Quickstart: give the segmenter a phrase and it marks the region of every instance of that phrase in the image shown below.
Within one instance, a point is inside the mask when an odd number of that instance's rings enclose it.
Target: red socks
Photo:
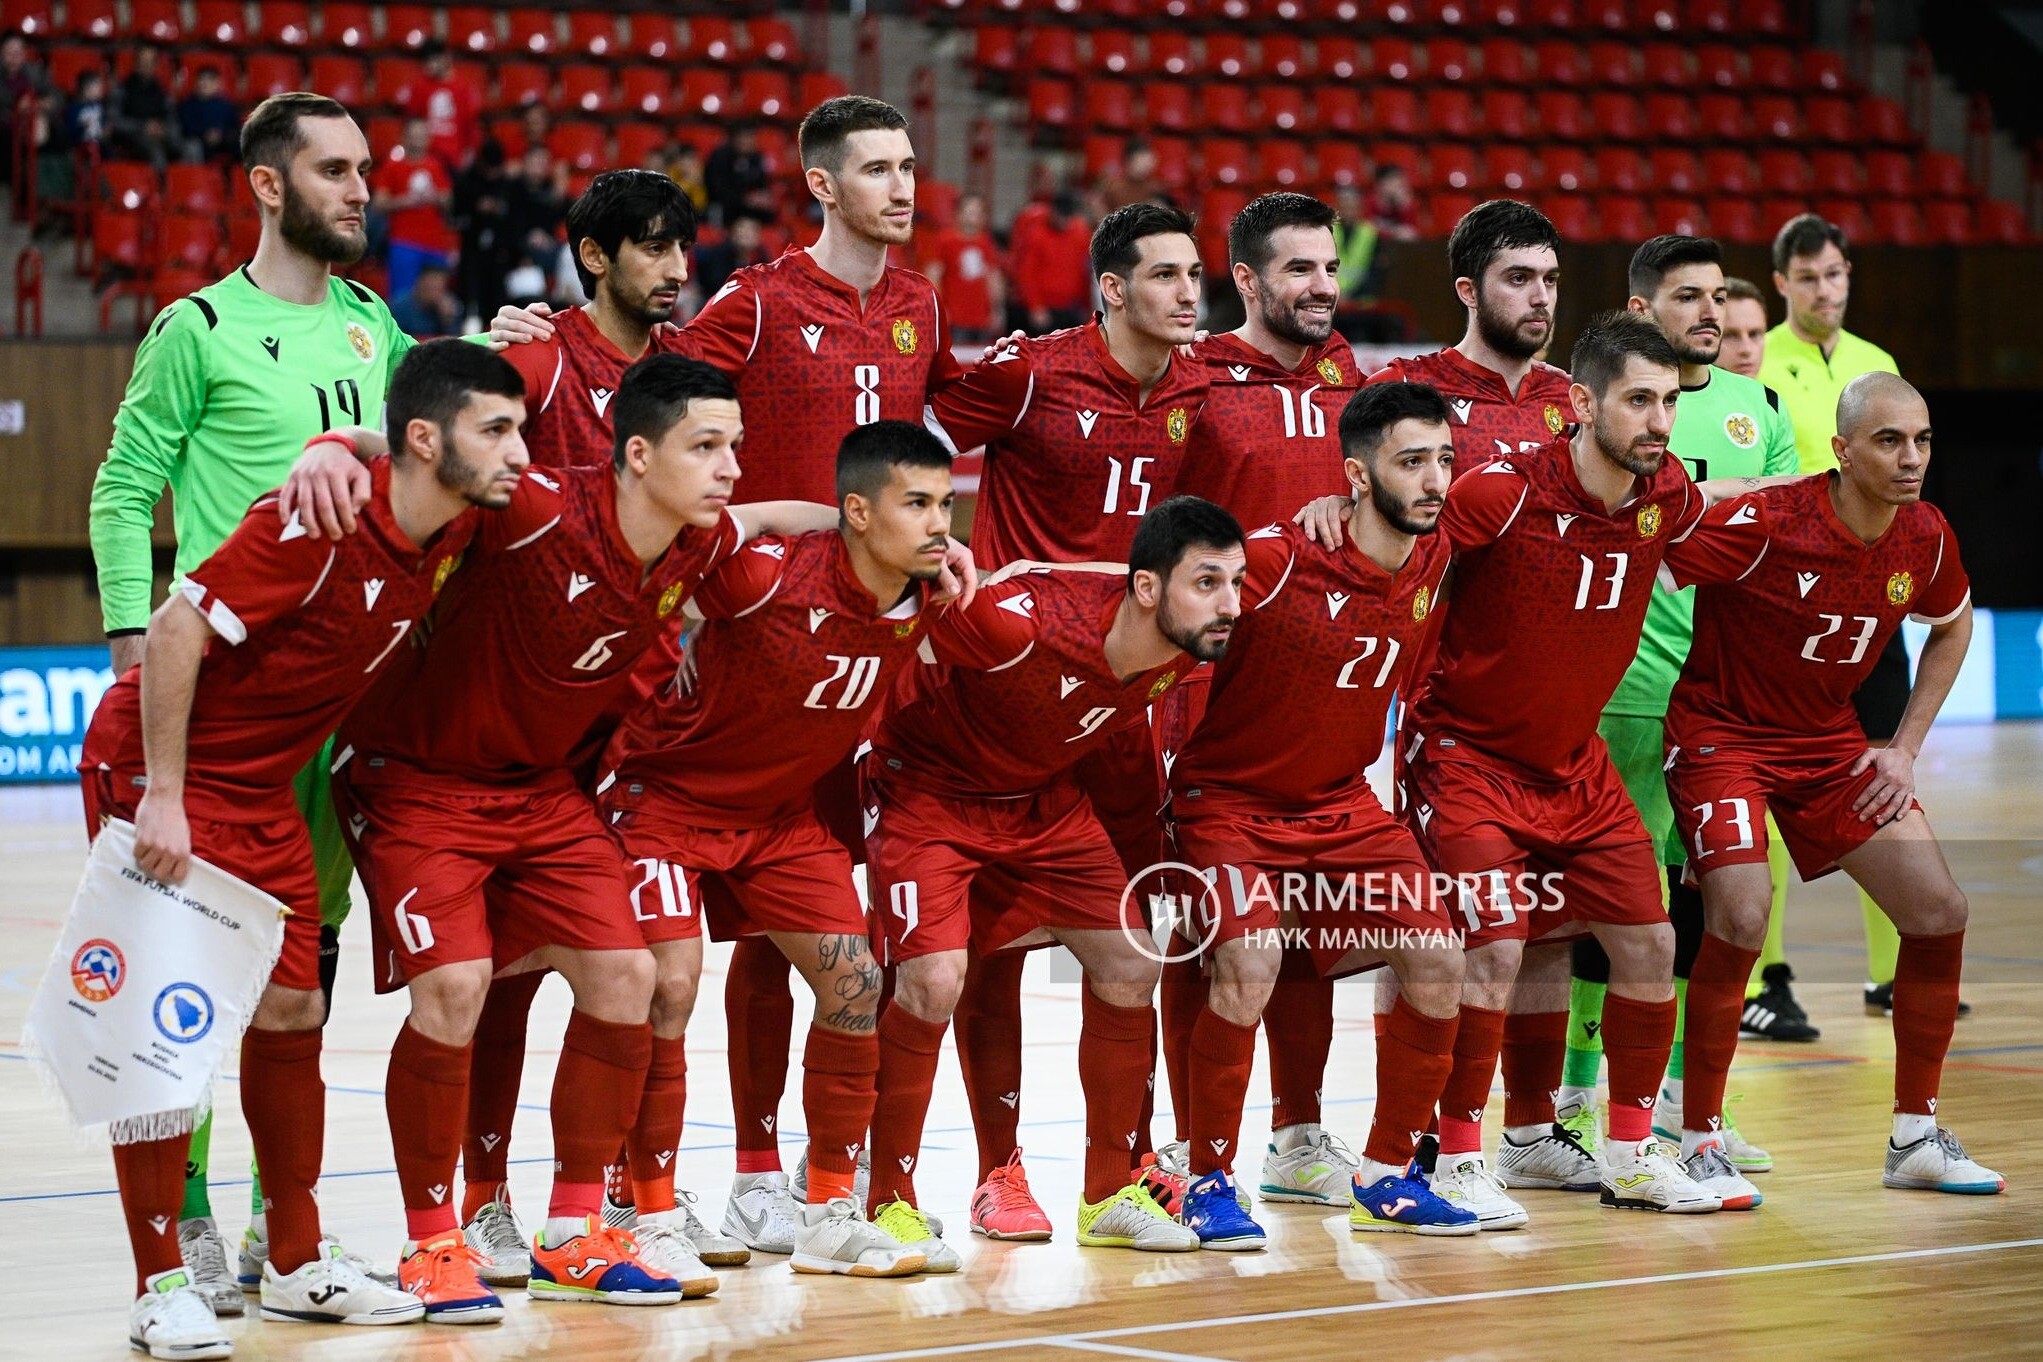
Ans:
[[[1610,992],[1606,995],[1602,1020],[1610,1097],[1609,1136],[1612,1141],[1638,1142],[1651,1136],[1651,1111],[1670,1056],[1677,1005],[1672,997],[1651,1004]]]
[[[1188,1155],[1190,1172],[1195,1179],[1219,1170],[1231,1171],[1242,1120],[1242,1110],[1251,1073],[1257,1027],[1233,1024],[1204,1005],[1198,1014],[1191,1039],[1191,1135]]]
[[[114,1145],[112,1151],[122,1208],[136,1265],[136,1296],[142,1295],[148,1276],[178,1268],[183,1263],[177,1232],[184,1195],[186,1157],[190,1146],[189,1133],[165,1139]]]
[[[1745,1003],[1745,989],[1760,951],[1740,949],[1714,934],[1705,933],[1691,968],[1685,1005],[1683,1123],[1687,1130],[1706,1131],[1719,1128],[1727,1076],[1739,1039],[1739,1019]]]
[[[1562,1082],[1566,1056],[1568,1013],[1564,1011],[1506,1015],[1500,1054],[1506,1101],[1505,1126],[1550,1125],[1555,1121],[1554,1096]]]
[[[1272,1129],[1322,1121],[1321,1098],[1333,1035],[1333,981],[1320,977],[1307,952],[1287,949],[1281,971],[1263,1016],[1273,1095]]]
[[[880,1060],[880,1043],[874,1035],[854,1035],[813,1025],[808,1031],[804,1054],[803,1104],[809,1135],[808,1199],[811,1204],[823,1204],[837,1196],[851,1196],[859,1146],[864,1142],[876,1102],[876,1081]]]
[[[1140,1152],[1136,1148],[1145,1081],[1151,1064],[1151,1046],[1156,1023],[1154,1006],[1118,1007],[1095,996],[1089,984],[1083,990],[1083,1018],[1077,1065],[1086,1107],[1085,1201],[1096,1204],[1128,1184]]]
[[[640,1213],[657,1213],[676,1207],[675,1168],[685,1115],[687,1062],[684,1038],[651,1037],[650,1060],[635,1120],[625,1138],[634,1205]]]
[[[386,1082],[386,1106],[407,1224],[407,1237],[417,1243],[459,1227],[450,1195],[466,1104],[471,1047],[448,1045],[424,1036],[407,1021],[393,1044]]]
[[[601,1213],[605,1171],[637,1117],[652,1056],[652,1032],[650,1022],[627,1024],[605,1022],[577,1009],[570,1014],[551,1098],[555,1156],[555,1173],[548,1218],[593,1216]]]
[[[535,970],[491,981],[474,1036],[469,1078],[467,1123],[462,1149],[463,1202],[462,1217],[464,1222],[495,1197],[497,1188],[508,1180],[509,1143],[520,1091],[530,1009],[547,971]]]
[[[886,1100],[875,1104],[872,1123],[872,1176],[869,1191],[868,1213],[897,1198],[916,1203],[912,1173],[920,1150],[922,1132],[933,1091],[939,1052],[948,1023],[924,1020],[896,1002],[883,1009],[878,1028],[878,1095]]]
[[[1402,1167],[1412,1158],[1418,1138],[1440,1100],[1454,1063],[1454,1049],[1459,1026],[1458,1017],[1433,1018],[1419,1012],[1401,995],[1390,1014],[1380,1014],[1376,1048],[1377,1104],[1364,1156],[1373,1161]]]
[[[1009,951],[971,957],[959,1006],[954,1014],[958,1053],[979,1152],[979,1179],[982,1183],[994,1168],[1006,1163],[1018,1143],[1018,1105],[1022,1066],[1020,994],[1026,951]]]
[[[1957,1017],[1964,931],[1938,936],[1902,935],[1893,986],[1893,1026],[1896,1048],[1894,1112],[1933,1115],[1943,1066]]]
[[[1481,1120],[1495,1076],[1505,1018],[1504,1011],[1463,1005],[1452,1049],[1453,1060],[1448,1079],[1439,1098],[1440,1153],[1444,1156],[1482,1151]],[[1386,1076],[1378,1072],[1379,1102],[1386,1087]],[[1386,1035],[1391,1023],[1385,1022]]]
[[[1189,1142],[1191,1135],[1192,1089],[1191,1074],[1192,1037],[1198,1018],[1204,1009],[1208,988],[1197,959],[1171,960],[1162,965],[1160,991],[1161,1059],[1168,1083],[1174,1123],[1173,1138]]]
[[[728,1037],[728,1067],[734,1115],[737,1172],[743,1174],[779,1171],[781,1167],[777,1137],[777,1115],[786,1084],[794,1008],[789,986],[790,963],[767,936],[743,937],[734,946],[726,976],[724,998]]]
[[[262,1177],[271,1260],[279,1274],[290,1273],[318,1256],[320,1229],[314,1192],[322,1162],[326,1091],[320,1073],[321,1031],[275,1031],[251,1027],[243,1034],[241,1058],[242,1105]]]

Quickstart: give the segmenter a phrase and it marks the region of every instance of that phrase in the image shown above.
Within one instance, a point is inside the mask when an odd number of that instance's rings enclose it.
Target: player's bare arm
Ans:
[[[1703,494],[1707,506],[1754,492],[1762,492],[1797,481],[1804,475],[1798,473],[1758,477],[1709,479],[1695,484]]]
[[[286,524],[299,515],[311,537],[337,540],[355,531],[357,513],[371,495],[371,479],[366,465],[389,451],[385,433],[365,426],[339,427],[311,440],[280,490],[278,505],[279,519]]]
[[[136,811],[136,863],[143,872],[166,884],[182,883],[189,871],[192,841],[184,805],[189,723],[201,660],[212,630],[199,610],[183,594],[173,594],[153,615],[146,637],[145,664],[141,684],[141,717],[149,783]]]
[[[1973,627],[1973,612],[1969,599],[1954,618],[1932,627],[1919,658],[1915,684],[1894,739],[1884,747],[1870,747],[1854,766],[1853,775],[1873,767],[1876,777],[1853,803],[1853,811],[1863,820],[1885,822],[1906,810],[1916,791],[1913,765],[1937,713],[1954,685],[1970,643]]]

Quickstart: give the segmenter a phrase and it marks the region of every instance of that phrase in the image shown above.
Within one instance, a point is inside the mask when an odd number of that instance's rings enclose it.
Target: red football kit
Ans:
[[[1649,839],[1596,731],[1601,711],[1635,653],[1647,600],[1663,562],[1678,583],[1731,580],[1749,572],[1766,551],[1766,518],[1756,498],[1710,508],[1678,460],[1670,458],[1614,513],[1582,489],[1568,440],[1561,437],[1534,451],[1495,459],[1453,483],[1439,525],[1457,555],[1453,608],[1447,612],[1434,671],[1416,696],[1402,743],[1407,762],[1406,815],[1437,868],[1453,876],[1489,878],[1487,912],[1463,895],[1470,945],[1549,931],[1565,919],[1644,924],[1663,920]],[[1562,871],[1565,883],[1539,875]]]
[[[1567,373],[1553,366],[1535,361],[1514,395],[1500,374],[1467,358],[1457,349],[1449,347],[1428,355],[1394,361],[1369,377],[1368,382],[1404,381],[1432,385],[1449,403],[1458,477],[1495,457],[1529,452],[1549,443],[1571,424]]]
[[[177,589],[205,615],[215,634],[201,663],[188,724],[185,804],[194,854],[273,895],[292,909],[273,981],[288,989],[317,990],[321,916],[312,845],[294,797],[294,780],[404,642],[459,562],[479,519],[475,512],[459,516],[421,550],[398,528],[389,506],[390,461],[384,457],[371,463],[372,495],[362,508],[359,531],[336,543],[309,536],[298,519],[280,524],[274,494],[257,501],[222,547],[183,579]],[[80,759],[89,836],[110,816],[132,820],[147,784],[138,667],[129,670],[103,697],[84,740]]]
[[[544,340],[511,345],[499,353],[518,370],[525,383],[526,423],[522,432],[534,467],[611,466],[615,433],[609,409],[625,370],[632,364],[597,327],[584,307],[553,314],[554,335]]]
[[[929,394],[952,382],[963,370],[951,353],[949,328],[932,285],[920,274],[890,265],[862,305],[857,290],[821,269],[807,249],[795,246],[774,261],[738,270],[685,328],[657,333],[654,343],[660,349],[703,360],[731,375],[737,384],[747,432],[741,488],[746,502],[793,499],[831,503],[838,446],[849,429],[884,419],[921,423]]]
[[[1347,545],[1331,551],[1311,543],[1297,527],[1285,521],[1254,532],[1247,542],[1250,576],[1261,598],[1238,621],[1226,655],[1215,666],[1205,716],[1172,766],[1171,805],[1178,860],[1212,874],[1213,944],[1275,928],[1287,902],[1286,873],[1356,875],[1348,918],[1332,912],[1307,913],[1308,947],[1325,973],[1360,945],[1348,937],[1384,929],[1453,930],[1431,887],[1431,873],[1410,833],[1384,813],[1363,773],[1381,750],[1387,710],[1442,587],[1450,549],[1439,534],[1417,538],[1408,561],[1390,574]]]
[[[631,671],[704,577],[742,543],[742,531],[728,513],[712,529],[685,529],[649,569],[633,553],[616,518],[615,474],[607,467],[527,471],[507,511],[485,523],[437,613],[430,645],[391,674],[342,729],[336,788],[372,907],[380,989],[388,992],[424,970],[462,960],[494,958],[500,968],[545,945],[618,950],[640,946],[619,854],[570,772],[593,733],[605,730],[629,703]]]
[[[1245,526],[1290,520],[1304,505],[1322,496],[1348,493],[1337,425],[1344,406],[1362,381],[1350,344],[1339,336],[1308,350],[1298,369],[1287,369],[1273,357],[1232,334],[1223,334],[1198,345],[1196,355],[1207,366],[1211,383],[1203,410],[1190,435],[1173,491],[1202,497],[1227,509]]]
[[[1882,825],[1856,816],[1851,805],[1876,775],[1871,769],[1854,776],[1851,768],[1870,746],[1850,701],[1906,615],[1935,626],[1953,620],[1969,601],[1969,584],[1951,527],[1928,502],[1902,506],[1881,538],[1867,545],[1839,518],[1832,501],[1835,472],[1809,477],[1764,494],[1772,521],[1771,550],[1756,572],[1734,583],[1706,586],[1698,592],[1695,641],[1669,704],[1667,778],[1681,833],[1699,872],[1767,860],[1765,815],[1771,811],[1804,880],[1835,870],[1838,857],[1865,843]]]

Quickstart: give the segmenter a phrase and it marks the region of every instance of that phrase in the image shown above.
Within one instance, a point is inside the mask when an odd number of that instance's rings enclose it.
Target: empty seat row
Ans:
[[[924,0],[925,14],[961,20],[1122,24],[1164,17],[1177,26],[1241,29],[1348,28],[1358,25],[1395,29],[1540,32],[1743,37],[1793,35],[1796,26],[1787,0]]]

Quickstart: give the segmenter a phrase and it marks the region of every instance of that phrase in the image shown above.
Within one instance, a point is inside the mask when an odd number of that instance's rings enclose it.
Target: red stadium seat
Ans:
[[[1377,81],[1410,82],[1418,78],[1419,71],[1417,49],[1411,41],[1400,38],[1384,38],[1372,43],[1373,76]]]
[[[1803,130],[1797,102],[1791,98],[1779,96],[1761,96],[1751,101],[1753,127],[1762,139],[1768,138],[1788,142],[1802,141]]]
[[[1814,205],[1816,211],[1844,231],[1849,240],[1864,239],[1870,228],[1870,218],[1863,203],[1858,198],[1819,198]]]
[[[287,3],[265,3],[258,11],[258,27],[254,31],[264,42],[293,49],[303,49],[311,44],[313,25],[311,6],[297,0]]]
[[[1612,87],[1629,88],[1642,84],[1637,50],[1634,44],[1628,42],[1598,41],[1588,45],[1586,61],[1590,83]]]
[[[608,112],[614,108],[618,85],[611,68],[590,63],[567,64],[559,69],[559,94],[555,106],[560,111],[594,115]]]
[[[1189,139],[1171,135],[1150,135],[1147,140],[1152,151],[1156,154],[1158,166],[1157,175],[1173,193],[1182,194],[1193,179],[1195,158],[1193,144]]]
[[[1597,224],[1594,239],[1629,243],[1643,240],[1654,233],[1651,216],[1644,201],[1634,195],[1605,193],[1598,196]]]
[[[1675,33],[1686,27],[1684,20],[1685,6],[1676,0],[1639,0],[1634,13],[1635,26],[1642,30],[1648,29],[1660,33]]]
[[[1319,39],[1317,45],[1318,65],[1321,78],[1344,82],[1351,81],[1366,74],[1369,69],[1369,58],[1362,44],[1354,38],[1343,36],[1327,36]]]
[[[1480,47],[1483,80],[1490,85],[1520,85],[1529,83],[1534,77],[1533,61],[1527,47],[1515,38],[1505,37],[1492,37],[1483,39]]]
[[[1742,88],[1744,81],[1738,49],[1727,44],[1707,42],[1696,49],[1697,76],[1701,84],[1706,87],[1728,90]]]
[[[498,11],[480,6],[456,6],[445,10],[446,44],[451,51],[477,56],[486,56],[496,51],[498,42],[496,18]]]
[[[1534,69],[1538,84],[1554,86],[1579,86],[1586,83],[1588,72],[1585,51],[1579,44],[1564,39],[1543,39],[1534,45]]]
[[[372,68],[377,101],[383,105],[401,109],[408,103],[412,90],[426,79],[421,62],[411,57],[378,57]]]
[[[15,32],[31,38],[48,36],[55,31],[55,12],[52,0],[0,0],[0,32]]]
[[[1654,199],[1651,209],[1653,231],[1693,236],[1708,235],[1709,225],[1703,205],[1694,198],[1680,196],[1665,196]]]
[[[1570,92],[1540,89],[1535,96],[1537,117],[1542,134],[1547,138],[1565,141],[1582,141],[1590,132],[1591,126],[1582,96]]]
[[[1205,177],[1213,183],[1230,186],[1246,185],[1256,178],[1254,158],[1247,142],[1236,138],[1210,138],[1203,143],[1201,153]]]
[[[1726,147],[1712,147],[1702,153],[1701,172],[1702,184],[1712,192],[1739,195],[1751,193],[1760,186],[1760,177],[1752,158],[1742,149]]]
[[[1705,189],[1705,175],[1696,153],[1684,147],[1656,146],[1650,151],[1648,161],[1648,178],[1655,191],[1664,195],[1693,195]]]
[[[321,7],[321,43],[325,46],[362,50],[373,48],[376,43],[374,23],[370,6],[358,3],[334,3],[330,0]]]
[[[1083,172],[1086,182],[1095,182],[1106,177],[1118,167],[1126,139],[1118,135],[1100,132],[1086,133],[1082,140]]]
[[[553,78],[551,69],[541,63],[524,61],[507,61],[499,65],[497,92],[493,107],[515,109],[531,103],[549,103]]]
[[[1523,141],[1529,136],[1532,124],[1531,102],[1524,91],[1513,89],[1484,88],[1481,99],[1481,123],[1491,136]]]
[[[196,216],[179,213],[173,213],[162,219],[162,260],[172,267],[202,272],[212,272],[215,257],[221,252],[223,241],[218,217],[212,215]]]
[[[1076,29],[1061,25],[1030,29],[1021,37],[1020,58],[1025,70],[1046,75],[1074,76],[1080,71],[1082,64],[1079,58]]]
[[[1624,0],[1582,0],[1582,19],[1587,27],[1620,34],[1631,29],[1632,21],[1628,6]]]
[[[1814,140],[1842,145],[1855,142],[1857,138],[1852,104],[1846,97],[1835,95],[1822,95],[1805,99],[1804,104],[1808,137]]]
[[[1739,0],[1738,24],[1747,32],[1772,36],[1789,35],[1792,29],[1783,0]]]
[[[1715,34],[1729,34],[1737,31],[1733,0],[1685,0],[1684,8],[1691,31],[1703,31]]]
[[[737,104],[743,116],[778,121],[790,121],[804,112],[796,105],[793,80],[785,71],[755,67],[747,68],[740,73],[737,89]]]
[[[1905,110],[1894,100],[1876,96],[1867,96],[1857,102],[1857,115],[1863,139],[1876,145],[1905,148],[1915,146],[1917,141]]]
[[[126,35],[138,40],[162,44],[177,44],[184,35],[178,0],[130,0]]]
[[[1813,87],[1828,93],[1842,93],[1851,89],[1852,84],[1844,57],[1838,53],[1816,48],[1803,48],[1800,53],[1802,65],[1802,84],[1804,88]]]
[[[775,17],[754,18],[750,23],[748,33],[749,54],[753,60],[766,62],[778,66],[793,66],[801,64],[804,55],[799,37],[786,20]]]
[[[1918,159],[1916,170],[1916,187],[1925,197],[1963,197],[1970,192],[1964,164],[1959,157],[1951,153],[1939,151],[1924,151]]]
[[[1031,80],[1027,88],[1027,120],[1033,127],[1049,129],[1064,129],[1072,124],[1075,110],[1072,86],[1068,81],[1040,77]]]
[[[1427,162],[1433,188],[1466,191],[1476,189],[1484,183],[1482,167],[1474,147],[1461,144],[1436,144],[1431,149]]]
[[[1858,194],[1862,189],[1862,165],[1859,157],[1855,153],[1833,150],[1820,150],[1812,153],[1810,158],[1814,187],[1817,193],[1840,195]]]
[[[1642,83],[1648,86],[1672,89],[1691,89],[1696,83],[1697,69],[1687,46],[1678,43],[1656,42],[1646,44],[1641,50]]]
[[[690,119],[700,117],[715,119],[729,117],[734,103],[734,91],[730,74],[727,70],[692,67],[685,70],[672,108],[678,117]]]
[[[1195,115],[1204,126],[1231,134],[1246,134],[1255,126],[1247,90],[1242,86],[1223,83],[1208,83],[1203,88],[1195,109]]]
[[[1556,146],[1545,149],[1540,158],[1541,186],[1562,190],[1572,194],[1585,192],[1595,186],[1594,171],[1586,151],[1578,147]]]
[[[1741,96],[1723,93],[1704,93],[1697,101],[1699,120],[1704,136],[1712,141],[1741,141],[1746,139],[1748,132],[1746,102]]]
[[[680,42],[674,20],[671,15],[655,11],[640,11],[630,15],[627,20],[629,38],[624,50],[630,55],[651,60],[665,60],[673,57],[680,51]],[[578,20],[585,25],[591,21],[581,16],[571,16],[571,35]]]
[[[155,202],[160,191],[155,170],[148,162],[105,161],[99,165],[99,193],[102,204],[120,211],[135,212]]]
[[[624,123],[616,128],[616,159],[619,167],[630,168],[658,169],[666,149],[672,140],[665,128],[657,124],[647,123]]]
[[[195,7],[195,20],[191,36],[196,40],[224,46],[242,46],[247,42],[248,32],[244,7],[236,0],[199,0]]]
[[[1717,198],[1710,203],[1709,211],[1713,234],[1722,240],[1739,245],[1759,245],[1768,242],[1770,238],[1760,214],[1758,205],[1748,198]]]
[[[384,6],[382,47],[393,50],[416,50],[435,37],[435,10],[423,5],[392,5]]]
[[[1260,179],[1284,189],[1299,190],[1309,182],[1309,168],[1303,144],[1288,138],[1272,138],[1256,143],[1255,156]]]
[[[730,18],[696,13],[686,20],[686,41],[679,54],[684,61],[733,62],[740,56],[740,39],[736,22]]]
[[[1370,120],[1371,130],[1379,135],[1418,136],[1424,131],[1417,93],[1409,87],[1379,86],[1372,93]]]
[[[1472,79],[1475,68],[1475,54],[1471,44],[1461,39],[1432,39],[1425,46],[1425,64],[1428,77],[1435,82],[1458,83]]]
[[[1429,195],[1422,208],[1425,234],[1434,237],[1448,237],[1460,219],[1478,205],[1478,195],[1461,191],[1438,191]]]
[[[1345,137],[1323,139],[1315,145],[1315,155],[1320,183],[1330,187],[1364,185],[1367,178],[1368,166],[1360,148],[1353,140]]]
[[[657,117],[668,112],[670,99],[675,90],[672,71],[664,67],[639,65],[624,68],[621,73],[620,90],[620,107],[631,114]]]
[[[363,128],[372,154],[378,161],[389,160],[401,144],[405,120],[395,116],[380,115],[369,118]]]
[[[1923,204],[1922,211],[1926,238],[1932,242],[1945,245],[1971,245],[1973,237],[1973,213],[1969,204],[1956,200],[1935,200]]]
[[[1998,200],[1986,200],[1979,203],[1977,223],[1979,241],[2010,246],[2021,246],[2031,243],[2031,234],[2026,217],[2018,205]]]
[[[1141,87],[1140,103],[1145,109],[1147,126],[1152,129],[1173,132],[1185,132],[1192,127],[1193,119],[1191,91],[1189,87],[1175,82],[1151,81]]]
[[[122,213],[97,213],[92,219],[92,241],[96,278],[102,282],[116,274],[138,275],[144,266],[144,234],[145,220],[141,215]]]
[[[560,46],[556,15],[551,11],[532,9],[513,9],[506,12],[506,50],[536,56],[550,55]]]
[[[848,93],[848,87],[842,77],[828,70],[802,71],[796,83],[798,102],[805,111],[829,100]],[[762,142],[766,139],[762,132]]]
[[[1588,196],[1574,192],[1555,196],[1543,202],[1542,207],[1564,241],[1574,242],[1587,240],[1591,236],[1593,220],[1592,203]]]
[[[1487,184],[1515,195],[1531,191],[1539,181],[1539,174],[1535,160],[1528,148],[1511,144],[1493,143],[1486,147],[1483,155]]]
[[[1148,42],[1148,61],[1145,69],[1149,74],[1176,77],[1188,76],[1198,69],[1199,59],[1190,35],[1181,31],[1151,33]]]
[[[1354,85],[1338,84],[1319,87],[1315,100],[1315,115],[1321,128],[1325,131],[1350,135],[1360,133],[1368,124],[1360,91]]]
[[[1882,199],[1873,201],[1871,209],[1870,239],[1885,244],[1901,246],[1915,246],[1925,244],[1927,233],[1921,213],[1914,204],[1905,200]]]
[[[1479,134],[1479,122],[1474,95],[1471,90],[1465,88],[1446,87],[1432,89],[1428,94],[1426,110],[1427,132],[1443,136],[1455,138],[1472,138]]]
[[[106,73],[107,69],[104,54],[97,49],[64,46],[55,48],[49,55],[47,70],[51,84],[58,92],[75,92],[82,77],[88,72]]]
[[[1643,138],[1645,126],[1641,104],[1636,96],[1619,92],[1599,91],[1590,95],[1588,106],[1590,124],[1602,138],[1635,143]]]
[[[1914,174],[1912,157],[1890,150],[1875,150],[1863,156],[1867,191],[1875,196],[1906,197],[1914,190]]]
[[[230,99],[242,96],[242,77],[244,65],[237,54],[223,51],[188,51],[177,62],[171,81],[172,94],[181,96],[194,88],[201,71],[211,71],[220,78],[222,90]]]
[[[1205,40],[1204,73],[1232,79],[1249,79],[1258,73],[1259,68],[1253,57],[1247,38],[1239,33],[1227,32],[1208,33]]]
[[[63,27],[54,31],[65,36],[103,40],[111,39],[115,35],[118,19],[114,0],[69,0],[64,9]]]
[[[1216,267],[1227,258],[1226,233],[1233,219],[1251,196],[1246,190],[1234,187],[1208,189],[1200,199],[1197,241],[1202,259],[1213,263]]]
[[[1086,65],[1088,70],[1118,76],[1130,75],[1138,70],[1140,63],[1137,39],[1134,33],[1123,30],[1102,30],[1091,34]],[[980,34],[1005,31],[981,28]]]
[[[1797,150],[1768,148],[1760,151],[1757,158],[1758,186],[1764,193],[1795,196],[1801,196],[1812,192],[1814,185],[1813,173],[1807,157]]]
[[[1655,141],[1690,141],[1698,135],[1696,102],[1686,95],[1666,93],[1656,93],[1645,96],[1643,106],[1644,125],[1648,139]]]
[[[330,97],[351,108],[365,103],[368,86],[367,74],[363,63],[359,58],[347,56],[316,55],[311,60],[308,75],[309,88],[313,91]]]
[[[1263,70],[1267,77],[1289,81],[1310,79],[1315,72],[1310,50],[1297,35],[1272,33],[1262,39]]]
[[[1637,150],[1629,146],[1607,145],[1596,149],[1594,156],[1596,183],[1599,188],[1608,193],[1636,194],[1642,192],[1648,183],[1645,162]]]
[[[1581,27],[1583,22],[1576,0],[1519,0],[1519,8],[1527,25],[1534,28],[1559,31],[1572,31]]]
[[[220,168],[217,164],[172,164],[166,169],[164,190],[166,202],[178,212],[199,215],[215,215],[227,211],[229,203]]]
[[[1256,101],[1262,123],[1267,127],[1286,132],[1302,131],[1312,117],[1307,108],[1305,90],[1294,84],[1269,84],[1258,88]]]
[[[248,54],[245,60],[246,83],[245,96],[252,101],[259,101],[273,94],[307,88],[303,63],[294,55],[278,53],[255,52]]]
[[[1012,28],[996,25],[982,25],[973,29],[973,49],[971,64],[975,71],[1006,76],[1020,68],[1018,32]]]
[[[604,130],[599,124],[581,121],[563,121],[555,126],[548,138],[548,145],[555,158],[573,170],[590,171],[600,169],[605,161]]]

